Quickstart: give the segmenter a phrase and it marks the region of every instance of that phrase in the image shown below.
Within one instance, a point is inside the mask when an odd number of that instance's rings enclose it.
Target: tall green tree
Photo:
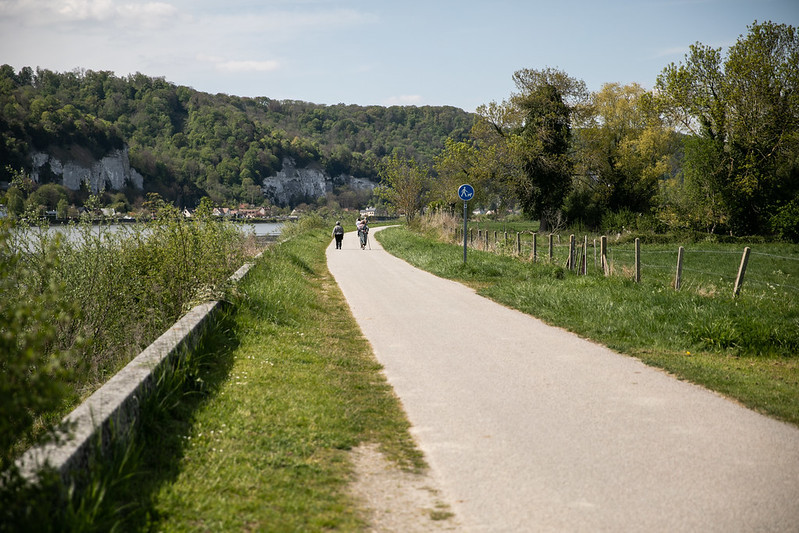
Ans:
[[[702,221],[708,226],[742,234],[767,232],[773,225],[772,219],[788,205],[796,203],[799,192],[799,32],[792,26],[770,22],[760,23],[754,22],[746,36],[741,36],[724,57],[721,48],[715,49],[699,43],[691,46],[683,64],[670,64],[658,77],[656,88],[661,108],[695,137],[686,153],[686,190],[698,203],[702,196],[713,198],[718,207],[705,212],[716,219]]]
[[[580,220],[592,226],[599,226],[603,213],[626,211],[633,213],[648,213],[655,207],[660,183],[674,174],[676,162],[674,157],[678,144],[678,136],[651,104],[651,96],[638,84],[623,85],[610,82],[592,95],[582,127],[575,131],[574,153],[575,160],[574,188],[567,202],[567,214],[571,220]]]
[[[420,212],[425,202],[428,189],[428,171],[419,165],[414,159],[406,157],[396,152],[384,160],[380,171],[381,183],[377,192],[385,201],[399,213],[404,215],[407,222],[411,222]]]
[[[527,216],[540,218],[540,231],[547,231],[557,223],[561,207],[571,185],[572,164],[569,158],[569,151],[571,136],[570,111],[557,87],[551,84],[546,83],[534,88],[518,100],[524,115],[524,122],[520,134],[523,161],[524,175],[516,182],[516,190],[519,201]]]
[[[519,109],[507,101],[500,104],[493,102],[486,106],[481,106],[476,110],[479,117],[475,122],[470,134],[477,149],[476,168],[477,184],[481,187],[477,197],[485,199],[489,207],[494,208],[500,216],[518,203],[516,195],[515,185],[524,175],[522,143],[518,134],[521,122]]]

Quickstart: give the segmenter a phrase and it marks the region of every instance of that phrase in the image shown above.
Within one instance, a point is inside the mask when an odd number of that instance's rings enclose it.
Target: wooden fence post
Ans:
[[[581,265],[581,275],[587,275],[587,256],[588,244],[588,240],[587,236],[584,236],[583,250],[583,254]]]
[[[684,251],[684,247],[680,246],[678,249],[677,268],[675,280],[675,290],[680,290],[681,284],[681,278],[683,265]]]
[[[534,264],[537,260],[537,233],[533,233],[533,234],[532,255]]]
[[[640,239],[636,237],[635,242],[635,282],[640,284],[641,277],[641,273],[640,250]]]
[[[516,236],[516,241],[517,255],[521,255],[522,250],[521,239],[521,233],[517,231]]]
[[[573,271],[575,267],[575,235],[571,234],[569,238],[569,256],[567,260],[567,268]]]
[[[750,247],[745,247],[739,268],[735,283],[734,293],[733,296],[735,297],[739,294],[744,278],[745,272],[747,267],[750,251]]]
[[[548,252],[549,258],[549,262],[552,263],[553,259],[553,234],[549,234],[549,254]]]
[[[490,250],[489,245],[489,233],[487,229],[484,234],[484,249],[485,251],[489,251]]]
[[[607,236],[601,236],[600,247],[600,261],[603,272],[605,276],[609,276],[610,270],[607,257]]]

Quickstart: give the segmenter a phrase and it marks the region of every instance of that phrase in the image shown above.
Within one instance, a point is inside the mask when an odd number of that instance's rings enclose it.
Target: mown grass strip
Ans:
[[[544,263],[535,264],[506,256],[469,249],[467,265],[463,264],[462,246],[438,242],[435,237],[416,234],[405,227],[382,231],[377,237],[385,249],[414,265],[442,277],[459,281],[476,288],[480,294],[593,340],[667,370],[677,376],[722,393],[766,414],[799,425],[799,304],[787,294],[779,301],[744,292],[739,298],[721,294],[709,295],[688,291],[676,291],[654,281],[636,283],[621,277],[577,276],[560,267]]]
[[[131,487],[131,493],[139,493],[138,527],[163,531],[318,531],[330,529],[358,530],[362,525],[357,505],[345,491],[352,469],[346,452],[363,441],[379,442],[384,452],[407,468],[423,468],[423,461],[408,432],[409,423],[326,266],[324,252],[329,240],[328,229],[319,229],[268,249],[241,286],[229,329],[219,332],[216,362],[197,378],[206,390],[194,406],[176,405],[152,419],[148,446],[157,446],[164,438],[167,444],[142,467],[151,474],[140,479],[140,488]]]

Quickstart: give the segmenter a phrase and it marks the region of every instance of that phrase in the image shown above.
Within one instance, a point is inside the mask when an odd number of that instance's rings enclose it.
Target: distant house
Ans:
[[[182,213],[185,218],[189,218],[193,217],[193,212],[188,209],[189,208],[184,208]]]
[[[371,218],[384,218],[388,216],[387,211],[383,208],[372,207],[368,207],[360,211],[360,215],[364,217]]]
[[[268,215],[266,208],[262,207],[258,208],[240,208],[238,211],[238,216],[242,218],[262,218]]]
[[[234,213],[230,208],[224,207],[215,207],[213,210],[213,215],[215,216],[228,217],[232,217]]]

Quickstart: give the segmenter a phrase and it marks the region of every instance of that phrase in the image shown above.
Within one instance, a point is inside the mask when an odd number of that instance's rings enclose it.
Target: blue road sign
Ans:
[[[458,194],[459,198],[465,202],[470,200],[474,195],[474,189],[471,185],[467,184],[462,184],[458,190]]]

